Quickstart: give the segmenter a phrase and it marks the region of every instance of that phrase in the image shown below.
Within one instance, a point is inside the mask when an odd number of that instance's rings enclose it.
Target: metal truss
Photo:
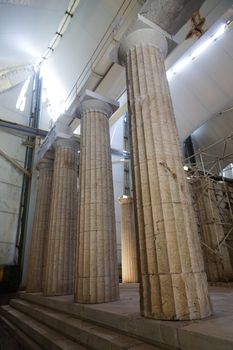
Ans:
[[[223,169],[230,163],[233,163],[233,152],[228,151],[233,149],[233,132],[227,137],[222,139],[207,147],[197,152],[193,155],[185,159],[184,168],[187,174],[187,178],[191,186],[192,186],[193,194],[194,207],[196,210],[201,231],[203,225],[211,225],[212,246],[203,241],[203,238],[201,234],[201,242],[212,254],[216,254],[220,260],[222,257],[222,250],[223,246],[227,246],[233,264],[233,179],[227,179],[224,175]],[[198,201],[204,201],[208,212],[205,217],[199,212],[198,214]],[[217,155],[212,152],[217,145],[219,150],[221,148],[221,153]]]

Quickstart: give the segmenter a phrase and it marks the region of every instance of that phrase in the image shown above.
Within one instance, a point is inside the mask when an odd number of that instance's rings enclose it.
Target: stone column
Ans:
[[[164,63],[164,55],[167,49],[166,39],[159,33],[151,29],[142,29],[131,33],[122,43],[119,54],[120,58],[126,65],[132,147],[132,170],[136,205],[137,231],[139,246],[139,252],[141,280],[140,294],[141,314],[147,317],[166,320],[187,320],[204,318],[211,314],[211,308],[208,295],[207,284],[200,247],[196,224],[191,214],[192,210],[191,199],[182,164],[177,131]]]
[[[233,280],[233,270],[231,264],[229,252],[224,240],[225,235],[223,223],[221,223],[220,210],[217,205],[216,193],[217,193],[214,181],[209,178],[205,177],[193,184],[194,193],[196,198],[197,214],[200,227],[200,232],[205,265],[208,282],[227,282]]]
[[[50,207],[50,217],[48,230],[46,260],[44,280],[44,295],[61,295],[73,293],[74,271],[74,256],[76,240],[77,196],[77,143],[71,139],[58,139],[54,144],[55,151],[54,168],[52,192]]]
[[[82,303],[102,303],[117,300],[119,295],[117,257],[113,187],[109,127],[109,123],[108,118],[112,112],[110,105],[97,99],[90,99],[82,103],[81,118],[80,179],[79,186],[79,212],[77,258],[75,294],[75,301]]]
[[[121,204],[121,236],[122,258],[122,283],[135,283],[139,282],[138,277],[138,268],[136,239],[135,226],[135,222],[133,204],[133,198],[130,196],[123,196],[118,199]]]
[[[38,165],[37,167],[39,171],[39,176],[35,210],[33,226],[31,246],[29,263],[29,267],[26,290],[28,292],[42,292],[42,281],[44,262],[44,252],[46,248],[46,235],[48,227],[50,209],[51,191],[52,186],[53,166],[53,159],[43,159]]]

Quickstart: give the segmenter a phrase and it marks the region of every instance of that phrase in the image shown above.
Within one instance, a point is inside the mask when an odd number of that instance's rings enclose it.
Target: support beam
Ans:
[[[111,117],[110,117],[109,121],[109,125],[110,127],[114,125],[127,111],[128,110],[127,103],[127,102],[125,103],[115,111]]]
[[[17,123],[11,122],[6,120],[0,119],[0,128],[7,131],[12,132],[19,135],[35,137],[38,136],[43,138],[47,135],[47,131],[41,129],[33,128],[33,127]]]
[[[23,167],[16,161],[6,153],[2,150],[0,148],[0,155],[9,162],[17,169],[26,175],[26,176],[31,177],[31,173],[28,171]]]

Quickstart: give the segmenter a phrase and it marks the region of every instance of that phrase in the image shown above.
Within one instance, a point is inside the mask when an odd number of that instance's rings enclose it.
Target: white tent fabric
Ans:
[[[229,28],[216,42],[213,42],[201,55],[184,67],[182,71],[169,81],[177,124],[181,141],[182,141],[208,120],[233,103],[233,81],[231,77],[233,74],[233,29]],[[196,48],[200,47],[200,43],[196,42]],[[192,47],[190,53],[195,49]]]
[[[233,71],[233,33],[232,29],[228,31],[197,59],[170,81],[170,85],[176,118],[181,141],[221,110],[233,103],[233,80],[231,79]],[[93,54],[101,43],[105,35],[110,32],[112,37],[121,26],[123,19],[120,11],[123,5],[126,9],[129,3],[138,5],[138,1],[114,0],[81,0],[60,43],[50,56],[46,65],[50,73],[56,77],[56,82],[53,86],[54,94],[61,95],[61,99],[65,99],[78,79],[85,79],[85,68],[88,62],[92,63]],[[30,64],[41,58],[56,30],[70,2],[66,0],[33,0],[15,1],[0,1],[0,48],[1,52],[0,69],[16,66]],[[112,84],[109,89],[114,95],[114,73],[111,77]],[[215,0],[216,5],[222,3],[226,4],[225,0]],[[119,70],[116,70],[116,82],[119,76]],[[230,0],[228,7],[232,4]],[[102,73],[96,71],[97,75]]]

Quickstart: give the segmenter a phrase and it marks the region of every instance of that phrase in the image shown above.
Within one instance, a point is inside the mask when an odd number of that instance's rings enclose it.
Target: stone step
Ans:
[[[4,317],[0,314],[0,336],[1,342],[0,349],[3,350],[41,350],[41,347],[38,345],[31,339],[21,331]]]
[[[144,342],[135,338],[127,336],[115,331],[102,327],[90,322],[87,322],[64,313],[50,309],[46,307],[34,304],[24,300],[16,299],[12,299],[10,305],[19,311],[54,329],[65,336],[93,350],[124,350],[128,349],[135,350],[158,350],[158,347],[144,343]]]
[[[174,350],[192,350],[196,349],[201,350],[217,350],[221,349],[228,350],[233,350],[232,314],[230,309],[232,298],[228,292],[224,294],[225,302],[224,307],[219,305],[219,294],[214,294],[215,299],[213,299],[216,314],[204,320],[186,321],[162,321],[144,318],[140,315],[138,306],[139,300],[135,296],[137,291],[136,286],[121,286],[121,298],[119,301],[102,304],[79,304],[73,302],[73,296],[51,297],[44,296],[40,293],[30,293],[20,292],[20,300],[27,301],[52,310],[63,313],[71,317],[95,324],[101,327],[113,330],[117,333],[123,334],[137,339],[147,344],[152,344],[160,348]]]
[[[56,350],[85,350],[86,348],[81,345],[74,342],[57,332],[42,324],[34,319],[15,309],[11,305],[7,305],[0,308],[0,313],[3,318],[7,319],[8,323],[12,324],[18,329],[30,338],[39,345],[40,349],[49,350],[47,349]]]
[[[138,314],[131,315],[114,312],[109,312],[106,310],[107,304],[114,306],[118,308],[118,304],[114,303],[101,304],[97,305],[72,303],[73,297],[71,296],[57,297],[46,297],[39,293],[32,293],[20,292],[19,296],[21,300],[27,301],[53,310],[67,314],[72,317],[80,319],[92,323],[94,323],[99,326],[113,330],[119,334],[125,334],[143,341],[145,343],[149,343],[160,348],[166,348],[175,349],[179,348],[177,330],[174,326],[170,326],[170,323],[165,321],[162,322],[143,318]],[[182,324],[188,323],[184,321],[179,322]]]

